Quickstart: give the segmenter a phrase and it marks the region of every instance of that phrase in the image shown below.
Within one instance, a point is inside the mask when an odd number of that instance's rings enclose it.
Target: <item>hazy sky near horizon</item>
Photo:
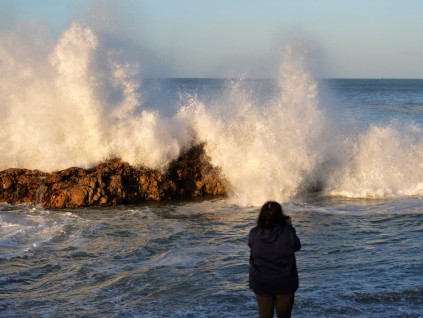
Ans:
[[[312,51],[319,72],[318,76],[327,77],[362,78],[423,78],[423,0],[291,0],[212,0],[90,0],[0,0],[0,32],[12,32],[23,25],[31,25],[27,32],[32,32],[34,25],[42,25],[56,40],[75,20],[85,24],[101,35],[106,35],[110,42],[138,56],[147,76],[160,77],[232,77],[236,76],[263,77],[274,76],[280,62],[279,50],[289,43],[300,42]]]

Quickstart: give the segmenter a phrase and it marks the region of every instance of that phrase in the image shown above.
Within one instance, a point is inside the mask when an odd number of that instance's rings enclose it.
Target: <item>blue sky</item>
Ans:
[[[148,76],[173,77],[222,77],[235,76],[268,77],[274,75],[279,63],[279,49],[288,43],[299,41],[314,49],[320,77],[368,78],[388,77],[407,78],[423,78],[423,1],[419,0],[294,0],[290,1],[274,0],[102,0],[95,1],[81,0],[0,0],[0,27],[4,30],[10,30],[13,25],[30,22],[44,24],[54,37],[59,37],[73,21],[81,21],[102,34],[110,34],[135,55],[139,51],[140,64],[144,66]]]

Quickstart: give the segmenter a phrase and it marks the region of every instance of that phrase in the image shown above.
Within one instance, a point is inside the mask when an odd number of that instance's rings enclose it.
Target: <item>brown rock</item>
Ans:
[[[73,189],[70,195],[70,204],[73,206],[78,207],[85,206],[86,204],[86,194],[84,190],[79,188]]]
[[[135,167],[116,159],[101,163],[90,169],[85,169],[74,167],[50,173],[44,173],[37,170],[15,169],[8,169],[0,172],[0,202],[5,202],[13,204],[25,203],[30,204],[40,204],[47,208],[84,207],[82,206],[103,206],[121,204],[134,204],[150,200],[158,201],[168,199],[209,195],[225,195],[225,189],[224,182],[220,175],[220,170],[210,164],[210,160],[205,153],[203,145],[196,145],[181,154],[179,158],[173,161],[165,171],[147,169],[143,167]]]

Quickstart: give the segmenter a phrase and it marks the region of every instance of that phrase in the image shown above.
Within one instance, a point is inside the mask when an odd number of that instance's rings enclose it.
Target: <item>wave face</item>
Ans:
[[[323,98],[319,84],[308,70],[306,50],[294,46],[284,48],[276,90],[268,97],[255,99],[241,81],[228,81],[221,99],[203,99],[197,95],[181,93],[177,111],[165,117],[160,109],[167,105],[148,108],[144,105],[145,98],[138,63],[127,58],[122,50],[108,47],[90,28],[74,23],[53,46],[30,45],[18,36],[10,35],[0,37],[0,69],[3,76],[0,82],[0,169],[15,167],[52,171],[73,166],[88,167],[111,157],[118,157],[134,165],[142,165],[152,168],[163,168],[183,150],[195,143],[204,143],[213,164],[221,168],[230,188],[230,197],[235,203],[243,205],[258,205],[267,200],[287,201],[317,186],[323,195],[359,198],[382,198],[423,194],[423,130],[416,124],[373,123],[359,130]]]

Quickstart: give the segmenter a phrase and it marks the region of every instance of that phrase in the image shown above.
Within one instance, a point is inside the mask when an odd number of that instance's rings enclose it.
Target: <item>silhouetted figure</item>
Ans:
[[[250,230],[248,244],[251,250],[249,275],[250,283],[250,287],[256,295],[259,313],[259,318],[269,318],[273,317],[275,307],[278,318],[287,318],[291,317],[295,293],[299,286],[299,282],[295,256],[295,252],[300,250],[301,244],[295,230],[292,226],[290,217],[284,215],[281,205],[277,202],[269,201],[262,206],[257,222],[257,226]]]

